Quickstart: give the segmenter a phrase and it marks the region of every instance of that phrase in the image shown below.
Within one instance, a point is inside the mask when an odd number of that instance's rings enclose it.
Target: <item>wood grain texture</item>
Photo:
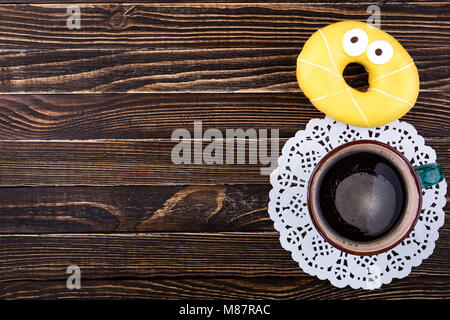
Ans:
[[[142,4],[155,4],[153,3],[162,4],[174,4],[174,0],[142,0],[138,1],[132,0],[123,0],[119,2],[126,4],[130,3],[133,4],[137,3]],[[317,3],[328,4],[348,3],[348,0],[299,0],[294,3]],[[0,4],[42,4],[42,0],[0,0]],[[213,3],[224,4],[224,0],[181,0],[176,2],[176,4],[180,3],[192,4],[201,3],[199,4],[209,3]],[[78,0],[65,0],[64,2],[60,0],[45,0],[45,4],[62,4],[64,5],[73,3],[78,4],[81,2]],[[261,4],[265,4],[268,2],[261,0],[246,0],[245,2],[242,0],[230,0],[226,3],[234,3]],[[290,4],[294,2],[291,0],[271,0],[270,4],[271,3]],[[102,0],[91,0],[87,3],[98,4],[108,4],[109,2]],[[416,2],[425,3],[439,3],[435,0],[421,0]],[[395,2],[390,0],[378,0],[377,3],[382,4]],[[113,1],[109,1],[115,4],[117,4]]]
[[[71,265],[79,266],[85,279],[132,279],[162,277],[235,277],[246,278],[271,276],[276,277],[311,277],[302,271],[287,251],[281,248],[278,232],[186,233],[173,233],[109,234],[54,234],[32,235],[18,234],[0,235],[0,253],[2,260],[0,267],[0,282],[20,280],[67,280],[66,268]],[[418,267],[412,270],[411,276],[424,275],[450,277],[450,229],[440,229],[440,235],[433,254]]]
[[[2,155],[0,162],[0,186],[63,186],[86,185],[137,185],[236,184],[265,184],[269,183],[269,177],[261,174],[261,168],[269,165],[250,164],[247,158],[244,164],[226,164],[185,164],[175,165],[172,161],[171,156],[172,148],[180,142],[167,139],[148,139],[144,140],[63,140],[59,141],[29,140],[0,140],[0,148]],[[446,175],[450,176],[450,138],[427,138],[425,143],[436,150],[438,162],[441,164]],[[235,156],[237,152],[237,139],[222,140],[224,151],[227,141],[235,146]],[[246,149],[240,148],[248,158],[249,152],[249,142],[240,140],[245,144]],[[280,151],[287,139],[280,139],[278,143]],[[270,145],[271,141],[266,140],[268,147],[267,154],[273,153]],[[190,159],[194,159],[192,141],[191,146],[192,152]],[[203,148],[210,143],[203,142]],[[254,148],[252,154],[257,154]]]
[[[202,93],[182,94],[127,94],[52,94],[42,95],[24,94],[0,95],[0,139],[130,139],[169,138],[174,130],[178,128],[192,129],[194,121],[202,121],[203,130],[214,128],[224,131],[229,128],[278,129],[280,138],[288,138],[294,136],[296,131],[304,129],[310,118],[322,118],[324,115],[314,108],[307,98],[301,93],[248,93],[206,94]],[[421,135],[437,137],[450,137],[450,95],[446,92],[438,92],[421,92],[413,109],[402,119],[413,125]]]
[[[58,141],[28,140],[22,141],[6,140],[0,141],[0,148],[2,152],[2,158],[0,162],[0,186],[12,186],[107,185],[140,185],[203,184],[235,184],[268,183],[269,177],[260,175],[260,164],[228,164],[218,165],[192,164],[183,164],[177,165],[172,162],[171,156],[172,148],[180,142],[167,139],[148,139],[146,140],[67,140]],[[237,146],[237,140],[230,139],[231,143]],[[222,141],[225,149],[226,141],[216,140]],[[194,158],[193,151],[191,156],[192,162]],[[209,143],[202,143],[204,147]]]
[[[0,233],[95,233],[118,232],[200,232],[225,231],[273,231],[273,223],[267,212],[269,199],[268,194],[272,187],[268,184],[263,185],[215,185],[193,186],[131,186],[109,187],[32,187],[0,188]],[[450,220],[450,198],[444,210]],[[443,227],[450,228],[450,224]]]
[[[79,5],[81,12],[81,29],[71,29],[65,24],[69,16],[66,12],[67,4],[50,5],[46,4],[0,6],[0,48],[8,49],[13,48],[25,49],[32,48],[222,48],[240,48],[244,45],[250,48],[299,48],[316,30],[334,22],[350,19],[366,21],[370,15],[367,11],[369,3],[297,3],[293,2],[284,4],[268,3],[263,4],[251,3],[232,4],[228,3],[180,4],[150,4],[141,3],[125,5],[109,4],[89,4]],[[446,46],[449,35],[450,5],[444,2],[438,2],[427,5],[411,2],[410,3],[378,3],[381,11],[381,22],[383,30],[393,35],[408,49],[427,47]]]
[[[267,213],[268,195],[271,185],[230,185],[226,186],[210,185],[208,186],[131,186],[109,187],[56,187],[24,188],[0,188],[0,233],[64,233],[101,232],[135,232],[180,231],[199,232],[210,231],[273,231],[273,224]]]
[[[403,279],[396,279],[389,285],[373,291],[363,290],[355,290],[347,287],[340,289],[331,286],[328,282],[313,278],[296,277],[286,278],[269,277],[259,278],[191,278],[120,280],[107,281],[97,280],[82,280],[82,290],[68,290],[65,281],[16,281],[0,283],[0,299],[7,299],[148,299],[197,299],[201,300],[220,299],[273,299],[277,300],[298,299],[316,300],[329,299],[351,300],[358,299],[407,300],[418,299],[450,299],[450,293],[449,277],[417,276],[410,276]]]
[[[260,175],[260,165],[174,165],[169,156],[176,142],[170,141],[171,132],[178,127],[192,130],[194,120],[203,120],[203,129],[252,128],[280,129],[280,147],[312,118],[322,116],[299,90],[295,77],[295,60],[303,44],[314,31],[332,22],[348,19],[367,20],[367,3],[276,0],[272,4],[253,0],[235,4],[213,0],[208,3],[162,3],[170,1],[144,0],[138,3],[110,4],[97,0],[81,5],[81,30],[69,30],[66,25],[68,1],[0,0],[0,299],[53,298],[256,299],[387,299],[450,298],[450,203],[445,207],[446,219],[433,254],[408,276],[374,291],[339,289],[304,273],[281,246],[267,213],[269,177]],[[436,151],[446,176],[450,176],[449,67],[450,4],[443,2],[380,2],[382,28],[400,41],[415,60],[420,73],[421,91],[417,105],[402,119],[414,125]],[[69,291],[66,287],[66,268],[74,263],[82,269],[82,291]],[[356,87],[364,86],[364,75],[360,68],[352,67],[346,79]]]
[[[281,48],[228,48],[223,49],[141,50],[120,50],[104,49],[100,50],[64,49],[34,50],[19,51],[13,50],[0,51],[0,93],[37,93],[124,92],[213,92],[217,93],[230,92],[300,92],[295,76],[296,59],[301,49]],[[418,67],[422,91],[445,90],[449,88],[450,61],[449,48],[443,47],[418,48],[409,50]]]

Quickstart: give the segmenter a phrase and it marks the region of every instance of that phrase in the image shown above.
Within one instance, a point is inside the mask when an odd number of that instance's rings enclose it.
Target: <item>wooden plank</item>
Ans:
[[[214,165],[198,164],[174,164],[171,158],[172,149],[180,142],[167,139],[148,139],[146,140],[66,140],[59,141],[29,140],[6,140],[0,141],[0,148],[2,155],[0,162],[0,186],[54,186],[95,185],[134,185],[205,184],[239,184],[268,183],[268,176],[261,176],[260,164],[231,164]],[[194,158],[193,147],[193,140],[191,140],[191,162]],[[226,140],[216,140],[223,143],[224,149],[226,145]],[[230,139],[231,143],[237,146],[236,140]],[[204,147],[209,143],[202,143]]]
[[[207,186],[131,186],[109,187],[78,187],[0,188],[0,233],[68,233],[91,232],[144,232],[167,231],[202,232],[207,231],[256,231],[273,230],[273,224],[267,213],[268,197],[271,185],[234,185],[222,186],[211,185]]]
[[[272,186],[268,185],[218,185],[196,186],[131,186],[109,187],[32,187],[0,188],[0,233],[60,233],[147,232],[175,232],[250,231],[273,231],[273,223],[270,219],[267,210],[269,200],[268,195]],[[450,198],[445,211],[450,220]]]
[[[42,95],[24,94],[0,95],[0,139],[130,139],[169,138],[176,128],[192,128],[194,121],[202,121],[203,130],[215,128],[224,132],[228,128],[278,129],[280,138],[288,138],[294,136],[297,131],[303,129],[311,118],[322,118],[324,115],[314,108],[307,98],[301,93],[279,94],[275,93],[187,94],[129,94],[52,94]],[[421,92],[415,106],[402,120],[409,122],[424,136],[443,137],[450,137],[450,126],[442,126],[450,117],[450,94],[441,92]]]
[[[70,92],[74,93],[87,92],[212,92],[300,92],[295,76],[296,59],[300,49],[282,48],[235,48],[231,49],[154,50],[102,50],[62,49],[17,51],[13,50],[0,50],[0,93],[59,93]],[[422,91],[448,90],[449,86],[450,62],[449,47],[418,48],[410,50],[419,70]]]
[[[128,4],[127,3],[151,4],[155,3],[159,4],[163,4],[168,3],[172,4],[175,2],[173,0],[142,0],[138,1],[132,0],[121,0],[120,3]],[[44,2],[40,0],[0,0],[0,3],[5,4],[41,4]],[[211,3],[215,3],[224,4],[224,0],[181,0],[176,2],[182,4]],[[317,0],[299,0],[295,3],[308,3],[306,4],[315,3],[348,3],[348,0],[335,0],[331,1]],[[64,0],[64,3],[60,0],[45,0],[44,3],[47,4],[69,4],[73,3],[78,4],[81,2],[78,0]],[[245,2],[242,0],[230,0],[225,3],[234,3],[263,4],[268,3],[262,0],[246,0]],[[271,0],[271,3],[286,3],[290,4],[294,2],[291,0]],[[96,3],[102,4],[109,3],[104,0],[91,0],[86,3],[98,4]],[[416,2],[433,4],[434,3],[440,3],[435,0],[421,0]],[[380,4],[391,3],[394,1],[388,0],[378,0],[377,3]],[[111,0],[112,4],[116,4],[117,3]]]
[[[68,266],[73,265],[79,266],[84,279],[134,279],[168,277],[182,278],[203,277],[235,277],[246,278],[270,276],[275,277],[308,277],[292,259],[290,253],[281,248],[278,232],[189,233],[173,233],[119,234],[57,234],[35,235],[0,235],[0,252],[2,259],[0,266],[0,282],[20,280],[46,281],[67,279],[66,271]],[[434,253],[418,267],[412,269],[411,276],[427,275],[450,277],[450,229],[441,229]]]
[[[82,4],[80,29],[69,29],[66,22],[68,17],[67,10],[68,4],[0,5],[0,48],[10,49],[47,48],[222,48],[241,48],[244,43],[246,47],[257,48],[277,47],[282,48],[295,48],[304,43],[314,31],[333,22],[350,19],[366,21],[371,14],[366,11],[371,3],[297,3],[293,2],[284,4],[268,3],[262,4],[250,3],[232,4],[228,3],[178,4],[142,3],[125,5],[97,4]],[[399,3],[377,3],[380,7],[382,28],[393,35],[409,49],[415,48],[446,45],[449,36],[450,4],[443,2],[438,2],[427,5],[420,3]]]
[[[403,279],[396,279],[391,283],[376,290],[355,290],[348,287],[344,288],[335,288],[327,282],[311,277],[306,278],[302,277],[282,278],[270,277],[241,279],[243,278],[212,278],[204,279],[200,278],[176,279],[128,280],[124,279],[114,280],[81,280],[81,290],[68,290],[65,281],[16,281],[0,283],[0,299],[7,299],[158,299],[202,299],[274,299],[278,300],[293,299],[306,299],[310,300],[329,299],[341,299],[345,300],[360,299],[404,300],[419,299],[450,299],[450,277],[416,276],[409,276]]]
[[[86,185],[154,185],[219,184],[268,184],[269,177],[261,174],[261,168],[269,165],[261,165],[258,155],[257,164],[252,164],[246,159],[244,164],[230,164],[174,164],[171,158],[172,149],[180,142],[167,139],[148,139],[144,140],[63,140],[59,141],[33,140],[0,140],[0,148],[2,155],[0,162],[0,186],[63,186]],[[446,175],[450,176],[450,138],[427,138],[426,144],[436,149],[438,159],[444,170]],[[222,142],[224,156],[227,142],[237,147],[235,139],[217,140],[217,143]],[[271,154],[271,141],[262,140],[268,147],[267,155]],[[241,149],[248,158],[249,143],[244,141],[247,150]],[[193,140],[191,140],[191,162],[194,158]],[[280,139],[278,143],[280,151],[286,140]],[[257,149],[252,149],[252,155],[256,155]],[[203,148],[210,143],[203,142]]]

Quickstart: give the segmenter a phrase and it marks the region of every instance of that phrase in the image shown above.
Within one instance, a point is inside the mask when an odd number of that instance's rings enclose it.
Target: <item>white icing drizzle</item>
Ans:
[[[332,74],[342,80],[343,80],[343,77],[338,74],[337,74],[330,69],[328,68],[303,59],[300,59],[299,57],[298,61],[306,63],[322,69]]]
[[[325,98],[331,96],[341,93],[345,92],[349,90],[349,88],[346,88],[346,89],[338,91],[328,94],[325,95],[314,99],[310,99],[310,101],[317,101]]]
[[[410,106],[412,107],[414,105],[409,102],[403,99],[396,96],[390,94],[379,89],[375,88],[370,88],[367,90],[373,90],[378,92],[387,96],[398,100],[405,103]]]
[[[357,103],[352,94],[349,88],[348,92],[353,102],[357,108],[367,125],[369,127],[370,127],[369,123],[366,118],[364,114]]]
[[[331,60],[335,68],[336,73],[339,74],[339,72],[336,65],[333,57],[329,47],[328,42],[325,37],[320,28],[319,31],[323,38],[329,54]]]
[[[401,71],[405,69],[414,64],[414,62],[412,62],[407,65],[398,69],[381,76],[372,80],[369,81],[372,82],[383,78],[391,75]]]

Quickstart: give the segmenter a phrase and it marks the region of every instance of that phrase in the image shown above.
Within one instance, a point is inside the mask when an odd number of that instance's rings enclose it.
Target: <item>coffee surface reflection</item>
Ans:
[[[377,239],[388,233],[399,221],[404,210],[405,202],[405,186],[401,174],[391,162],[378,154],[367,152],[354,152],[339,157],[329,166],[319,182],[319,206],[323,216],[331,228],[342,237],[355,241],[369,241]]]

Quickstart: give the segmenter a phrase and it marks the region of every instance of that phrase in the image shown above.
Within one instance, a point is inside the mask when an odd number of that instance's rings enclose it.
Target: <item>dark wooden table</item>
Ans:
[[[250,0],[246,3],[181,3],[144,2],[136,4],[109,5],[96,0],[81,6],[81,29],[68,30],[66,8],[72,1],[21,1],[9,0],[0,3],[0,299],[31,298],[267,298],[274,299],[375,298],[398,299],[425,298],[450,298],[450,205],[446,206],[446,223],[442,229],[433,255],[407,277],[373,291],[339,289],[304,273],[282,248],[267,212],[269,179],[259,174],[260,165],[174,165],[169,157],[175,143],[169,138],[176,127],[192,130],[194,121],[202,120],[204,129],[216,128],[224,132],[228,128],[280,129],[280,145],[314,117],[323,117],[299,90],[295,78],[296,57],[307,38],[317,29],[333,22],[346,19],[367,20],[367,4],[331,3],[290,3],[278,0],[269,4]],[[421,77],[421,91],[416,106],[402,119],[411,123],[435,150],[446,174],[450,178],[449,66],[450,4],[443,2],[404,3],[380,2],[382,29],[396,37],[415,59]],[[67,268],[70,264],[81,267],[81,290],[67,290]],[[363,86],[361,69],[350,69],[348,80]]]

